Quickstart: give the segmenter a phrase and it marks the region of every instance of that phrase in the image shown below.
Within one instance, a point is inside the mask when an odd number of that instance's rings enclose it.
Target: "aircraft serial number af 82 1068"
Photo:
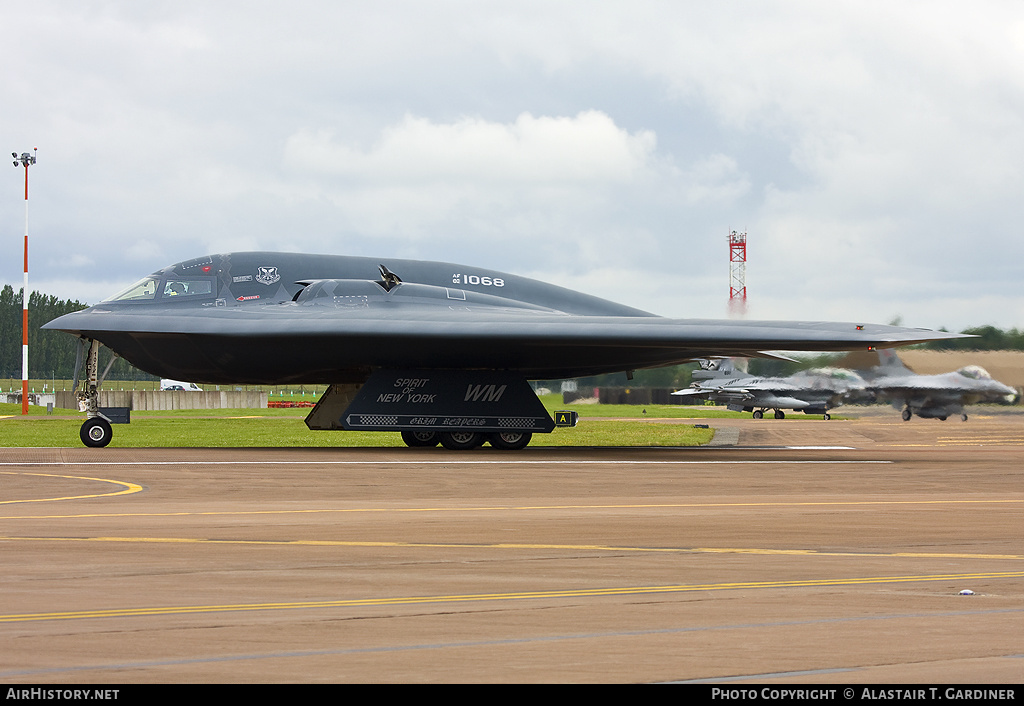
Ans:
[[[862,350],[957,336],[949,333],[851,323],[669,319],[579,292],[516,275],[441,262],[268,252],[241,252],[206,256],[164,267],[100,304],[50,321],[44,328],[64,330],[81,338],[88,351],[83,399],[89,414],[81,435],[86,445],[105,446],[112,434],[98,407],[98,350],[101,343],[139,368],[164,378],[223,384],[319,383],[331,386],[306,421],[312,428],[398,430],[411,445],[442,443],[450,448],[472,448],[486,442],[504,448],[521,447],[532,433],[550,431],[554,424],[531,390],[527,380],[567,378],[675,364],[709,356],[764,356],[768,350]],[[419,394],[435,396],[429,403],[395,398],[377,402],[379,396],[410,386],[414,380]],[[406,423],[413,417],[451,421],[426,429]],[[475,432],[465,432],[466,420],[485,420]]]
[[[476,285],[500,287],[504,287],[504,278],[466,274],[456,273],[452,275],[452,284]]]

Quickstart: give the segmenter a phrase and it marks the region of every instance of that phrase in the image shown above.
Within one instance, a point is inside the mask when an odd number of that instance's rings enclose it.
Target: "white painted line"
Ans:
[[[304,461],[272,460],[262,459],[227,461],[189,460],[175,461],[120,461],[102,462],[98,461],[78,462],[0,462],[0,466],[14,466],[18,467],[35,466],[125,466],[129,467],[152,466],[180,466],[185,465],[208,466],[241,465],[279,466],[290,465],[308,466],[339,465],[626,465],[766,465],[789,464],[821,465],[862,464],[892,464],[893,460],[797,460],[789,459],[767,460],[653,460],[649,461],[635,460],[516,460],[512,459],[490,460],[419,460],[415,459],[401,460],[314,460]]]
[[[854,450],[856,447],[840,446],[788,446],[784,447],[781,447],[787,450]]]

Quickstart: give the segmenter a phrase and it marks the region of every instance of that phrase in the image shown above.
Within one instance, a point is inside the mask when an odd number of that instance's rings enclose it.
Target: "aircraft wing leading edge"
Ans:
[[[531,379],[574,377],[675,364],[710,355],[755,357],[765,350],[833,351],[893,346],[932,340],[931,332],[882,326],[872,327],[820,322],[749,322],[682,320],[651,317],[612,317],[460,311],[418,312],[416,316],[373,316],[373,311],[307,311],[292,303],[254,307],[244,311],[216,308],[146,314],[106,310],[100,306],[63,316],[45,326],[101,342],[140,368],[162,377],[212,383],[334,382],[331,376],[348,370],[386,367],[518,370]]]

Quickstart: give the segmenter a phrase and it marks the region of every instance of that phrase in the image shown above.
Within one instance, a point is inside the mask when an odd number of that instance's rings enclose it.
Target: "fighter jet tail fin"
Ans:
[[[745,376],[743,372],[738,371],[732,358],[710,358],[697,360],[701,369],[692,372],[692,380],[712,380],[731,379]]]
[[[876,374],[896,374],[912,372],[902,361],[892,349],[878,349],[870,351],[859,351],[849,353],[834,362],[835,367],[858,371],[872,371]]]
[[[912,372],[902,361],[894,350],[890,349],[879,349],[877,352],[879,360],[879,367],[886,371],[891,373],[898,372]]]

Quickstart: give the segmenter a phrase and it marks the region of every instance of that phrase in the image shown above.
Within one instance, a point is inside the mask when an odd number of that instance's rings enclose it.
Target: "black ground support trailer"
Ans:
[[[305,420],[309,428],[400,432],[408,446],[434,446],[440,443],[447,448],[461,450],[476,448],[487,442],[500,449],[517,449],[525,447],[534,433],[551,433],[555,424],[524,377],[503,371],[421,370],[378,370],[361,386],[332,386]]]

